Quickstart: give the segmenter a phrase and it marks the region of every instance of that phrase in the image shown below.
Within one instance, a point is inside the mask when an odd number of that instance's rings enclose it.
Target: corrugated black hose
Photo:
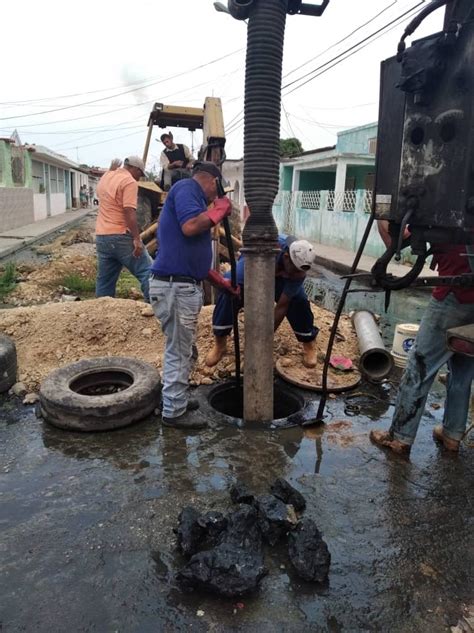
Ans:
[[[253,6],[249,17],[247,47],[245,88],[244,169],[245,197],[250,210],[250,214],[243,231],[244,246],[250,246],[252,242],[273,242],[272,248],[277,240],[278,232],[272,213],[272,206],[279,187],[279,150],[282,64],[285,24],[288,0],[259,0]]]

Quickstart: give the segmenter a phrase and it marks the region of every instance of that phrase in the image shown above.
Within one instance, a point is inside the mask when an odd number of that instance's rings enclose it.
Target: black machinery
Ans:
[[[393,245],[376,264],[372,272],[377,284],[387,289],[397,289],[411,284],[422,269],[430,249],[442,244],[472,244],[474,239],[474,3],[470,0],[434,0],[408,26],[399,44],[397,55],[382,62],[375,186],[375,219],[388,221]],[[427,15],[443,5],[448,5],[443,31],[416,41],[406,50],[404,38],[413,32]],[[395,280],[385,273],[391,257],[399,259],[401,247],[409,244],[403,237],[406,226],[410,229],[409,243],[417,259],[414,269],[402,279]],[[457,282],[473,284],[474,278],[467,278]]]

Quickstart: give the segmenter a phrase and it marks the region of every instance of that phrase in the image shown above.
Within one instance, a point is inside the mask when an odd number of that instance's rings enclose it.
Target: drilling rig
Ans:
[[[246,298],[245,323],[245,339],[244,406],[243,417],[246,422],[266,422],[273,419],[273,362],[275,258],[277,242],[277,228],[272,215],[272,206],[279,187],[279,151],[282,61],[286,15],[298,14],[321,17],[330,0],[325,0],[320,4],[304,3],[299,0],[228,0],[228,12],[238,20],[248,20],[244,118],[244,192],[250,215],[243,230],[243,239],[245,258],[245,280],[244,291]]]

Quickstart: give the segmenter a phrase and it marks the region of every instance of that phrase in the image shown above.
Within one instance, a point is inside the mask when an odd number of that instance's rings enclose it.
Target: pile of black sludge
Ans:
[[[241,483],[234,484],[230,492],[231,500],[239,507],[225,516],[219,512],[212,511],[202,514],[192,507],[185,507],[179,515],[179,524],[176,530],[178,548],[189,560],[176,577],[180,585],[185,590],[197,589],[228,597],[236,597],[256,590],[260,581],[267,572],[264,564],[263,543],[273,546],[287,537],[289,557],[298,575],[307,581],[321,583],[327,579],[331,557],[327,547],[314,521],[308,518],[300,518],[306,507],[305,498],[285,480],[278,478],[271,487],[270,493],[255,496]]]

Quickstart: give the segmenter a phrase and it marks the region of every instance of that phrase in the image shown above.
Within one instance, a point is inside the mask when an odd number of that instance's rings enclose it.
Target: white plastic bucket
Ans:
[[[419,328],[418,324],[405,323],[407,324],[398,324],[395,329],[393,344],[391,352],[396,366],[401,367],[405,367],[408,354],[415,341]]]

